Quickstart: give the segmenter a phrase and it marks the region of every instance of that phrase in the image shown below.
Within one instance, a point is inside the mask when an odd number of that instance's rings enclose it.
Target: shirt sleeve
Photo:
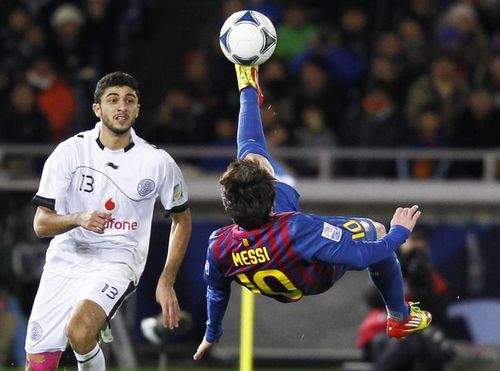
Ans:
[[[210,342],[214,342],[222,336],[223,330],[222,321],[226,311],[230,296],[231,290],[231,280],[225,277],[221,271],[213,254],[211,244],[207,251],[207,257],[204,272],[204,278],[207,284],[207,317],[205,339]]]
[[[306,258],[313,260],[317,260],[329,263],[343,265],[353,269],[363,269],[384,259],[391,256],[408,237],[411,233],[407,228],[397,225],[392,227],[386,236],[376,241],[352,240],[352,233],[344,229],[329,223],[327,219],[302,214],[302,218],[294,222],[294,231],[296,238],[298,248]]]
[[[188,191],[181,171],[177,164],[172,160],[166,163],[165,176],[165,181],[160,189],[160,197],[167,214],[181,212],[188,208]]]
[[[71,150],[71,139],[58,145],[45,162],[42,173],[38,190],[32,201],[36,206],[43,206],[56,211],[61,211],[67,196],[69,186],[72,180],[72,175],[74,171],[73,160],[74,157]]]
[[[219,290],[209,285],[207,288],[207,317],[205,337],[208,342],[212,343],[218,340],[223,335],[223,326],[222,322],[228,305],[231,291],[230,286],[224,290]]]
[[[224,290],[230,287],[231,280],[225,277],[217,263],[217,262],[212,252],[212,248],[210,246],[207,251],[207,255],[204,272],[203,276],[205,281],[208,285],[218,289]]]

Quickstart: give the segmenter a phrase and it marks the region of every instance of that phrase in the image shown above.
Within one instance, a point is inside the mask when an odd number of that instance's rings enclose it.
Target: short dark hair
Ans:
[[[232,162],[218,182],[222,185],[222,200],[226,211],[236,224],[248,230],[252,230],[257,228],[269,221],[271,212],[273,208],[276,191],[275,188],[275,179],[267,170],[261,167],[258,162],[253,160],[244,159]]]
[[[102,95],[104,94],[105,89],[109,87],[122,86],[127,86],[133,89],[136,93],[138,98],[140,98],[139,85],[136,79],[128,73],[118,71],[116,72],[110,73],[102,77],[97,83],[96,88],[94,94],[94,103],[100,103]]]

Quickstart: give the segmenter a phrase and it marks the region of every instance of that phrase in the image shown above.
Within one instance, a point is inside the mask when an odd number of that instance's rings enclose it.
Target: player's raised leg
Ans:
[[[268,151],[261,118],[259,105],[261,104],[262,94],[258,82],[258,66],[247,66],[235,65],[238,84],[238,88],[240,92],[240,107],[238,119],[237,142],[238,151],[237,158],[242,159],[251,154],[256,154],[268,158]]]
[[[385,259],[369,267],[369,272],[372,280],[381,294],[387,308],[389,316],[386,331],[389,336],[397,338],[404,338],[408,333],[422,331],[430,325],[432,318],[431,314],[427,311],[421,310],[416,303],[406,304],[404,292],[404,284],[400,264],[395,253],[390,257]],[[385,227],[379,223],[374,223],[377,230],[377,238],[380,239],[386,234]]]

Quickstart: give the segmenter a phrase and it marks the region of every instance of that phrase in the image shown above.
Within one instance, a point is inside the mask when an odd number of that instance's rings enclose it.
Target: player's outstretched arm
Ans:
[[[337,242],[331,243],[331,241],[321,240],[327,243],[319,243],[312,245],[312,249],[317,250],[312,253],[312,258],[325,262],[344,265],[357,269],[364,269],[390,256],[401,246],[411,233],[414,228],[417,221],[421,214],[416,204],[412,207],[408,208],[398,208],[395,213],[391,221],[391,228],[387,235],[375,241],[352,240],[351,235],[342,232]]]
[[[51,237],[68,231],[77,227],[81,227],[85,229],[99,234],[103,234],[105,229],[106,223],[113,220],[113,219],[110,213],[95,211],[84,212],[65,215],[58,214],[53,210],[42,206],[38,206],[35,215],[33,225],[35,233],[39,237]]]
[[[231,291],[229,286],[225,289],[217,289],[209,285],[207,287],[207,328],[203,339],[192,359],[198,360],[202,359],[205,353],[213,346],[215,342],[219,340],[223,333],[223,328],[222,323],[229,301]]]
[[[401,207],[397,208],[393,217],[391,221],[391,226],[398,225],[402,226],[406,228],[412,232],[421,214],[421,210],[418,210],[418,205],[414,205],[410,208],[406,207],[406,208]]]
[[[185,254],[191,233],[192,225],[190,209],[184,210],[186,211],[171,214],[172,222],[167,257],[164,269],[159,279],[156,290],[156,301],[160,304],[162,311],[163,325],[171,329],[177,327],[180,319],[180,309],[174,288],[175,279]]]

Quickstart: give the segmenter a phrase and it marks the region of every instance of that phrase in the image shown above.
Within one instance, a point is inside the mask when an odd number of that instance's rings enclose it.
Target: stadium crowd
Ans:
[[[321,1],[229,0],[224,2],[218,17],[211,20],[200,40],[199,48],[186,53],[184,72],[177,83],[166,91],[156,117],[151,120],[151,138],[162,138],[169,143],[228,145],[235,132],[235,124],[225,118],[233,117],[237,102],[225,67],[229,64],[220,51],[218,37],[220,26],[228,15],[243,8],[255,9],[269,16],[277,28],[278,42],[275,54],[263,67],[261,79],[266,98],[263,116],[266,129],[271,133],[273,145],[306,148],[318,147],[490,148],[500,145],[500,127],[498,123],[500,104],[500,7],[497,2],[479,1]],[[361,163],[337,169],[340,174],[387,177],[401,176],[418,179],[480,176],[480,166],[453,166],[443,161],[420,160],[408,164],[404,170],[397,173],[395,164],[381,162],[374,166]],[[301,176],[315,175],[317,167],[305,161],[289,164]]]
[[[500,5],[493,1],[432,1],[428,0],[394,1],[334,1],[225,0],[200,29],[198,44],[181,51],[185,56],[178,78],[165,88],[157,87],[160,98],[157,108],[143,111],[141,134],[157,144],[231,146],[236,129],[234,120],[237,102],[228,70],[231,66],[221,53],[218,41],[220,27],[226,17],[234,11],[249,8],[265,13],[275,24],[279,36],[275,53],[262,69],[262,81],[266,99],[263,115],[265,126],[273,146],[375,148],[493,148],[500,145],[500,127],[497,123],[500,110]],[[126,69],[130,35],[144,22],[145,10],[152,3],[142,0],[49,0],[36,2],[11,0],[0,2],[0,94],[1,98],[0,137],[3,143],[55,143],[93,125],[95,121],[89,108],[92,101],[92,88],[100,75],[118,69]],[[390,162],[348,164],[336,168],[339,175],[418,178],[479,177],[482,168],[473,163],[450,166],[448,162],[423,159],[409,163],[402,171]],[[307,161],[287,163],[300,176],[314,176],[318,171],[316,166]],[[206,171],[220,171],[227,162],[207,159],[197,164]]]

